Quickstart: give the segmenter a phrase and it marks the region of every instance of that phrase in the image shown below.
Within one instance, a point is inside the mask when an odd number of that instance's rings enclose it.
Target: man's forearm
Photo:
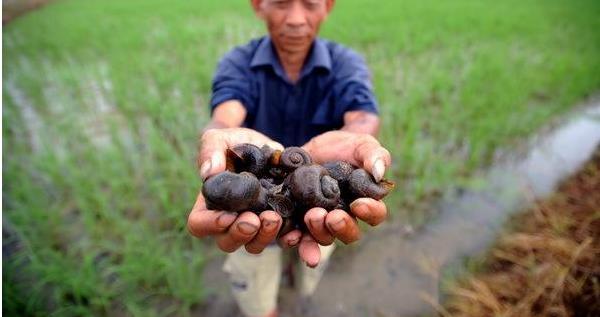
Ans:
[[[203,133],[211,129],[218,129],[240,127],[242,124],[246,115],[246,111],[242,104],[237,100],[230,100],[220,104],[214,109],[211,121],[207,125],[202,131]]]
[[[379,130],[380,121],[377,115],[371,113],[360,111],[353,112],[345,113],[344,120],[344,125],[341,130],[350,132],[368,134],[376,136]]]

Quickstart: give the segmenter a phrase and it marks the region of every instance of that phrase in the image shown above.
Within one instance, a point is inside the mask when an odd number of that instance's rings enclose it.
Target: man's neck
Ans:
[[[280,50],[276,48],[277,53],[281,64],[286,74],[292,83],[296,83],[299,79],[302,68],[309,52],[309,50],[302,52],[288,52]]]

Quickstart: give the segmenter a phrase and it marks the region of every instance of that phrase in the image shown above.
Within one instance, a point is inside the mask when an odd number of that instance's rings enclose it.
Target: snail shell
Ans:
[[[267,196],[266,190],[261,186],[259,181],[253,174],[246,172],[238,174],[226,171],[213,176],[206,180],[202,189],[202,193],[206,200],[206,205],[209,210],[225,210],[233,212],[248,211],[248,210],[259,211],[265,210],[266,206]]]
[[[351,174],[349,179],[348,186],[350,193],[356,198],[363,197],[367,197],[379,200],[386,196],[393,188],[395,185],[393,182],[386,180],[376,183],[373,177],[366,170],[362,169],[355,169]]]
[[[288,174],[289,173],[280,166],[271,166],[268,171],[269,176],[273,177],[277,179],[281,179],[285,178]]]
[[[236,146],[231,149],[227,149],[226,156],[226,165],[228,171],[237,172],[247,171],[258,176],[265,167],[267,163],[267,159],[261,149],[252,144],[245,143]]]
[[[321,207],[330,210],[336,207],[340,201],[340,190],[337,181],[328,175],[326,169],[318,165],[306,165],[298,168],[286,179],[286,183],[294,200],[305,206],[316,207]]]
[[[331,177],[337,180],[340,185],[344,184],[345,185],[348,181],[352,172],[354,171],[355,167],[349,163],[344,161],[330,161],[322,165],[328,172]]]
[[[279,160],[279,164],[285,168],[291,170],[295,169],[301,166],[308,165],[312,164],[312,159],[307,151],[299,147],[288,147],[282,152]]]

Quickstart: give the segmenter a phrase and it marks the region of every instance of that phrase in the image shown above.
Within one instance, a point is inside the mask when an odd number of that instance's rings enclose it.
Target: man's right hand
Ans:
[[[256,254],[261,252],[270,243],[275,239],[283,221],[276,212],[268,210],[263,212],[259,215],[249,211],[240,214],[223,211],[208,210],[203,196],[200,192],[189,215],[187,226],[189,232],[196,237],[215,236],[219,248],[226,252],[232,252],[244,245],[248,252]],[[244,143],[250,143],[260,147],[266,144],[275,149],[283,150],[283,146],[264,135],[251,129],[243,128],[227,128],[225,129],[211,129],[204,132],[201,139],[198,160],[201,176],[203,180],[218,173],[225,171],[225,157],[226,149]]]
[[[283,146],[279,143],[272,140],[263,134],[251,129],[245,128],[225,128],[221,129],[210,129],[204,132],[201,138],[197,164],[200,169],[200,175],[204,181],[209,177],[218,173],[225,171],[226,165],[225,155],[228,148],[232,148],[239,144],[248,143],[261,147],[266,144],[272,148],[283,151]]]

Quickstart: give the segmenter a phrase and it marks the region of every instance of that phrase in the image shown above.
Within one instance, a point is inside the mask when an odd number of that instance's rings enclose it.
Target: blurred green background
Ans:
[[[207,259],[220,255],[209,241],[194,240],[185,229],[187,214],[201,185],[194,163],[197,135],[207,120],[211,77],[219,58],[231,48],[265,33],[262,23],[253,16],[248,1],[58,0],[9,22],[3,29],[3,218],[21,238],[22,252],[3,258],[3,307],[8,315],[71,316],[116,314],[139,316],[185,315],[201,306],[212,286],[202,285],[201,274]],[[340,0],[321,32],[322,37],[343,43],[364,54],[372,71],[383,120],[381,141],[393,153],[394,165],[387,175],[400,185],[387,200],[390,211],[412,225],[422,224],[429,216],[422,204],[446,189],[473,185],[475,169],[486,167],[497,149],[509,150],[521,139],[600,89],[600,2],[592,0],[486,1],[396,1]],[[33,287],[20,287],[23,278]]]

